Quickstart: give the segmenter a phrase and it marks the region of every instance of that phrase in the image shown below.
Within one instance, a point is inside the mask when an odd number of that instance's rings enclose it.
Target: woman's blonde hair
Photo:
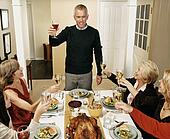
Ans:
[[[144,62],[138,67],[142,70],[142,77],[145,82],[149,84],[151,83],[155,83],[155,82],[157,79],[159,74],[159,70],[156,64],[153,62],[149,60]]]
[[[166,98],[169,98],[169,102],[170,100],[170,98],[169,97],[167,97],[167,93],[170,93],[170,69],[168,69],[164,71],[163,78],[162,79],[164,87],[164,92],[160,92],[163,93],[163,94],[165,97]]]
[[[13,59],[8,59],[10,60],[7,60],[1,63],[0,66],[0,84],[4,86],[9,85],[13,83],[13,76],[14,72],[15,72],[19,69],[20,65],[19,65],[18,61],[17,61]]]

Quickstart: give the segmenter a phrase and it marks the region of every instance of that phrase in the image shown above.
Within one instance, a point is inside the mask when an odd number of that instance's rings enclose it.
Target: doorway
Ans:
[[[103,46],[103,61],[107,66],[108,69],[112,70],[112,72],[114,72],[119,69],[120,70],[124,71],[126,54],[127,39],[128,21],[128,2],[126,1],[119,1],[121,2],[115,1],[106,1],[104,0],[99,2],[99,18],[98,25],[101,38],[101,43]]]

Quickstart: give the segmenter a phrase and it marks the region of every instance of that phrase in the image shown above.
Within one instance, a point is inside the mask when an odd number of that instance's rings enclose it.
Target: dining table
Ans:
[[[48,111],[41,116],[40,120],[40,124],[54,125],[57,126],[59,131],[58,132],[59,136],[58,136],[54,139],[67,139],[66,134],[66,127],[68,126],[69,122],[72,117],[69,106],[68,105],[69,101],[70,101],[76,98],[74,98],[70,95],[70,91],[61,91],[55,95],[56,99],[58,99],[60,103],[57,109],[49,111]],[[129,114],[119,110],[113,109],[108,108],[103,106],[102,113],[97,119],[99,126],[103,135],[102,135],[104,139],[113,139],[113,138],[110,133],[110,130],[105,128],[103,124],[103,120],[105,115],[109,112],[113,113],[115,121],[119,122],[123,122],[122,121],[129,125],[130,125],[135,128],[137,127],[135,125]],[[92,96],[94,93],[94,91],[89,91],[89,94],[87,97],[78,98],[76,99],[82,102],[82,105],[79,112],[80,113],[86,113],[87,116],[90,116],[87,107],[89,106],[83,102],[89,102],[89,95]],[[109,96],[109,97],[113,97],[113,90],[96,90],[99,92],[101,100],[106,97]],[[138,135],[137,139],[141,139],[142,138],[141,134],[138,129]]]

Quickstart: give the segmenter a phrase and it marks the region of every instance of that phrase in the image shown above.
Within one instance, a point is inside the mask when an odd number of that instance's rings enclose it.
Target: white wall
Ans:
[[[48,28],[50,27],[51,21],[51,4],[51,0],[31,0],[32,10],[33,23],[34,39],[35,54],[35,58],[42,58],[44,57],[43,52],[43,43],[48,43]]]
[[[0,9],[8,9],[9,15],[9,29],[3,30],[1,28],[1,18],[0,21],[0,55],[1,59],[4,59],[4,49],[3,38],[3,34],[6,33],[10,32],[11,34],[11,54],[9,54],[9,57],[13,57],[14,55],[15,53],[16,55],[16,48],[15,37],[15,33],[14,35],[15,31],[14,29],[13,14],[11,0],[0,0]]]
[[[159,78],[162,78],[163,72],[166,69],[170,69],[170,31],[170,1],[168,0],[155,0],[154,5],[153,11],[152,28],[151,41],[150,58],[151,59],[156,62],[160,70],[160,74]]]

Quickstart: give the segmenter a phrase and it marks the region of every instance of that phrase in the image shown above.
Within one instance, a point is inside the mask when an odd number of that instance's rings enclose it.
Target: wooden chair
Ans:
[[[49,44],[45,44],[44,42],[43,46],[44,52],[44,60],[51,61],[52,61],[52,46]]]

